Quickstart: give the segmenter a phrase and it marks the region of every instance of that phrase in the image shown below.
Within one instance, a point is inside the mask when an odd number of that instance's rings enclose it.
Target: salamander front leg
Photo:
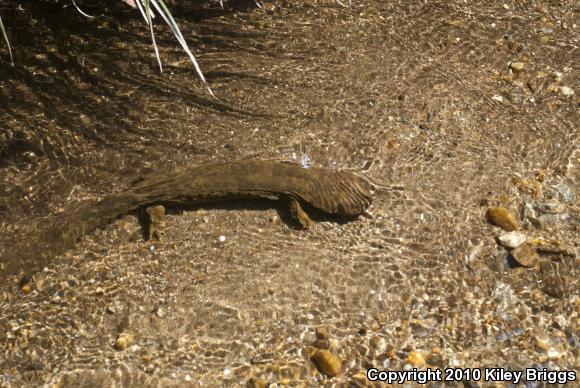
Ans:
[[[159,240],[164,235],[165,217],[165,210],[164,206],[160,205],[150,206],[145,209],[146,216],[146,220],[147,234],[148,240],[155,238]]]
[[[312,224],[312,221],[306,212],[302,208],[298,200],[292,197],[289,197],[289,201],[290,213],[293,218],[298,222],[303,229],[309,229]]]

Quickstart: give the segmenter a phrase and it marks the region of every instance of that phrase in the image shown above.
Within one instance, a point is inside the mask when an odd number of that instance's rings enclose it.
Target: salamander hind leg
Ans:
[[[312,226],[312,221],[306,212],[302,208],[298,200],[290,196],[289,201],[290,215],[298,222],[303,229],[308,229]]]
[[[165,214],[166,214],[164,206],[160,205],[150,206],[145,209],[146,217],[146,223],[148,241],[154,238],[160,240],[164,234],[165,218]]]

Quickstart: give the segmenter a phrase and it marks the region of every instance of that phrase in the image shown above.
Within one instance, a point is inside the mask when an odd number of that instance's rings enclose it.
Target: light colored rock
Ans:
[[[552,344],[549,337],[547,335],[543,334],[539,334],[535,336],[535,338],[536,346],[541,349],[547,351],[550,347],[551,349]]]
[[[504,233],[498,237],[500,243],[504,248],[512,249],[516,248],[525,242],[527,238],[525,234],[515,231]]]
[[[566,86],[562,86],[560,89],[562,94],[565,96],[570,96],[574,95],[575,92],[574,91],[572,88]]]
[[[382,353],[386,351],[387,347],[387,345],[385,339],[377,335],[375,335],[369,340],[369,344],[372,349],[377,353]]]
[[[510,68],[514,71],[523,71],[525,67],[525,64],[522,62],[513,62],[510,64]]]

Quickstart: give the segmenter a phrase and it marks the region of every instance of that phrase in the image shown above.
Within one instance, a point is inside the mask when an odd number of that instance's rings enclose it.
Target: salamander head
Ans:
[[[353,173],[346,171],[327,171],[323,174],[317,174],[316,181],[316,189],[302,197],[311,205],[328,213],[344,216],[353,216],[361,214],[372,204],[372,184],[366,179]]]

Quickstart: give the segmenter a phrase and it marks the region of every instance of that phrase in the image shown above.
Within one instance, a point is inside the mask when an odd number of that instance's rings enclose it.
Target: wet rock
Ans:
[[[523,96],[521,94],[517,93],[510,93],[509,96],[508,95],[510,101],[515,104],[521,104],[524,100]]]
[[[556,298],[560,299],[564,297],[565,293],[562,283],[556,276],[549,276],[543,279],[544,286],[542,290],[548,295]]]
[[[406,360],[406,363],[411,365],[416,368],[420,368],[426,365],[426,361],[422,353],[417,351],[413,351],[411,352],[410,352]]]
[[[539,260],[539,256],[537,251],[535,245],[530,243],[525,243],[518,246],[518,247],[511,251],[511,258],[521,266],[529,268],[529,267],[533,267],[537,264]]]
[[[534,93],[538,93],[542,90],[544,86],[544,82],[540,79],[535,78],[537,79],[531,79],[527,81],[526,85],[531,92]]]
[[[502,207],[490,207],[487,209],[486,216],[487,220],[492,224],[498,226],[507,231],[514,231],[520,229],[516,218],[514,214],[507,209]]]
[[[330,336],[330,332],[328,327],[326,326],[318,326],[315,331],[317,339],[322,340],[328,340]]]
[[[116,350],[123,351],[127,349],[127,347],[133,343],[134,339],[133,335],[129,333],[121,333],[117,338],[114,346]]]
[[[549,359],[556,360],[562,357],[565,353],[554,339],[550,338],[546,333],[540,333],[534,337],[535,343],[538,349],[543,351]]]
[[[431,353],[429,358],[429,364],[438,367],[443,367],[445,361],[444,360],[444,353],[441,348],[437,347],[431,349]]]
[[[115,342],[115,349],[122,351],[126,349],[128,345],[128,342],[126,337],[119,337]]]
[[[375,335],[369,340],[369,344],[372,349],[377,353],[383,353],[387,350],[387,346],[386,342],[384,338],[377,335]]]
[[[525,66],[526,65],[522,62],[513,62],[510,64],[510,68],[514,71],[519,72],[524,70]]]
[[[559,195],[565,203],[571,202],[574,198],[574,189],[567,185],[563,183],[561,183],[554,186],[553,187],[553,188]]]
[[[491,193],[488,193],[485,197],[480,200],[480,206],[496,207],[501,205],[501,198],[499,198],[495,195]]]
[[[559,359],[567,353],[560,348],[558,347],[553,347],[549,349],[546,352],[547,357],[552,360],[557,360]]]
[[[574,90],[569,87],[565,86],[562,86],[560,89],[561,93],[565,96],[570,96],[574,95]]]
[[[45,288],[45,281],[42,277],[38,276],[33,278],[35,288],[37,291],[42,292]]]
[[[550,93],[554,93],[558,91],[558,85],[557,87],[556,83],[550,83],[546,88],[546,92]]]
[[[495,286],[492,295],[493,299],[495,303],[495,312],[497,316],[503,320],[512,320],[514,316],[515,307],[521,302],[513,288],[508,284],[502,282],[498,282]]]
[[[335,338],[332,338],[327,341],[329,350],[330,349],[335,349],[339,348],[340,344],[340,342],[339,340]]]
[[[25,283],[21,288],[22,293],[27,294],[29,294],[31,291],[31,287],[30,283]]]
[[[516,186],[516,187],[521,193],[526,194],[533,195],[531,196],[537,197],[541,190],[541,185],[537,180],[531,179],[525,179],[517,177],[512,180]]]
[[[548,214],[553,215],[559,215],[565,213],[567,207],[559,201],[554,199],[547,202],[535,203],[533,205],[534,210],[541,216]]]
[[[564,330],[567,326],[568,324],[566,318],[562,315],[558,315],[553,318],[555,324],[560,330]]]
[[[342,366],[342,362],[336,355],[331,352],[327,350],[321,349],[317,349],[311,356],[311,360],[320,372],[330,377],[336,376],[340,371]]]
[[[18,288],[19,286],[21,292],[25,294],[29,294],[31,290],[31,284],[32,278],[28,274],[23,274],[18,282]]]
[[[535,336],[535,338],[536,346],[542,350],[548,350],[552,345],[551,341],[550,341],[549,337],[543,334],[539,334]]]
[[[523,217],[531,223],[534,227],[538,229],[542,229],[542,225],[541,221],[537,218],[537,215],[535,210],[533,206],[533,204],[529,203],[526,202],[524,207],[523,210]]]
[[[550,42],[550,37],[546,35],[544,35],[540,37],[540,42],[544,44],[546,44]]]
[[[528,241],[534,245],[539,253],[554,254],[561,254],[567,256],[574,257],[576,256],[573,248],[562,242],[558,240],[548,240],[540,238],[533,238]]]
[[[524,233],[513,231],[512,232],[508,232],[501,235],[497,238],[502,246],[509,249],[513,249],[518,247],[526,241],[527,237]]]
[[[323,326],[315,328],[316,341],[314,342],[314,346],[321,349],[327,349],[331,348],[330,333],[329,329],[325,326]]]
[[[352,386],[359,387],[357,386],[363,387],[367,387],[368,385],[368,381],[366,371],[360,371],[358,372],[353,374],[352,376],[353,382],[348,386]]]
[[[260,378],[253,377],[249,379],[246,386],[248,387],[246,388],[264,388],[267,386],[267,382],[264,379]]]
[[[393,359],[396,357],[397,349],[394,345],[388,343],[385,354],[388,358]]]

